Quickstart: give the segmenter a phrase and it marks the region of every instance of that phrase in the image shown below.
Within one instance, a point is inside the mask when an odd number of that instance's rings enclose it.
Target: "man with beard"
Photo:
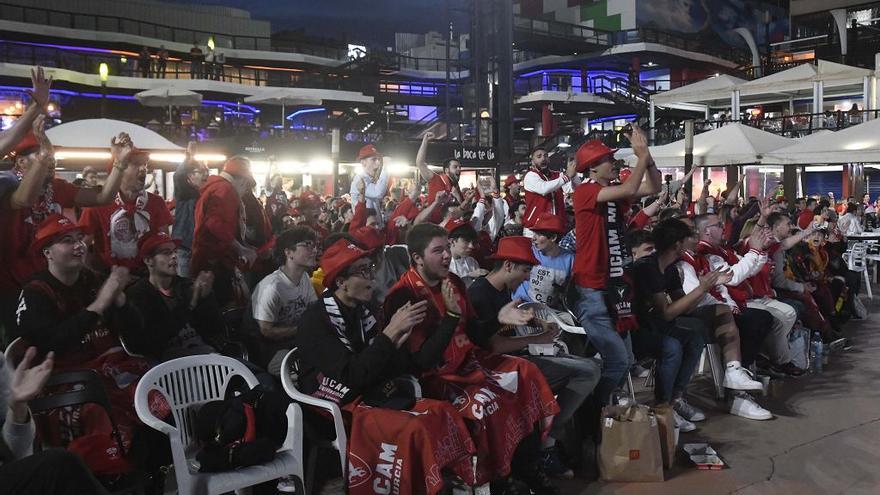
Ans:
[[[531,152],[531,165],[523,180],[523,185],[525,193],[526,212],[523,221],[524,235],[532,237],[531,228],[541,214],[547,212],[556,215],[563,215],[565,211],[564,192],[571,192],[572,187],[580,184],[581,180],[577,172],[575,161],[569,161],[565,174],[549,169],[549,158],[545,149],[537,148]]]
[[[576,245],[573,278],[579,298],[573,311],[589,334],[591,343],[597,347],[603,360],[603,375],[595,392],[600,403],[607,403],[612,391],[620,385],[631,363],[624,336],[629,329],[622,327],[621,310],[628,309],[618,304],[626,304],[625,297],[629,290],[624,275],[623,267],[628,264],[629,252],[621,241],[626,229],[625,213],[629,211],[629,202],[638,198],[655,194],[660,191],[661,177],[653,163],[644,132],[635,125],[628,136],[639,162],[628,179],[620,185],[612,185],[619,177],[619,170],[615,165],[613,156],[615,151],[597,140],[588,141],[578,149],[576,156],[577,172],[589,172],[589,180],[576,188],[573,198],[575,218]]]
[[[140,242],[139,258],[147,266],[148,276],[140,279],[126,290],[126,295],[133,306],[139,311],[144,323],[143,331],[132,332],[122,328],[122,334],[128,350],[141,354],[154,361],[160,362],[184,356],[213,353],[217,351],[208,343],[220,332],[224,325],[215,299],[212,294],[213,276],[210,272],[201,272],[194,281],[178,276],[178,252],[180,241],[173,239],[164,231],[148,233]]]
[[[138,241],[148,232],[167,231],[169,226],[174,222],[162,196],[145,191],[145,183],[149,161],[149,152],[135,149],[132,145],[122,175],[122,181],[114,202],[103,206],[84,209],[80,221],[83,230],[94,238],[94,253],[105,267],[116,266],[124,266],[132,270],[142,271],[142,261],[138,259]]]
[[[434,138],[433,132],[426,132],[424,136],[416,157],[416,165],[423,180],[427,181],[428,187],[428,194],[427,199],[428,203],[433,202],[440,191],[445,191],[451,200],[453,199],[459,203],[464,202],[464,197],[459,186],[459,182],[461,170],[461,163],[455,159],[448,159],[443,162],[443,173],[434,173],[428,166],[426,159],[428,141]],[[436,212],[433,217],[429,220],[432,223],[439,223],[440,218]]]
[[[294,340],[300,328],[300,319],[305,310],[312,302],[317,301],[317,296],[310,280],[310,272],[317,267],[316,256],[319,248],[316,233],[307,226],[296,226],[281,233],[277,238],[275,248],[277,258],[281,260],[281,266],[275,271],[267,276],[256,286],[252,298],[253,315],[259,327],[259,337],[260,351],[257,357],[257,364],[266,367],[267,371],[274,376],[279,376],[282,360],[289,350],[294,347]]]
[[[352,177],[350,192],[352,204],[356,204],[359,200],[361,194],[357,187],[361,179],[365,185],[364,197],[366,198],[366,207],[376,211],[379,225],[384,226],[384,216],[383,201],[388,192],[389,180],[387,169],[383,169],[382,156],[373,144],[362,146],[357,157],[363,169],[363,173]]]
[[[549,482],[540,459],[540,437],[559,410],[549,386],[538,368],[528,361],[516,357],[492,354],[475,346],[470,336],[481,335],[480,322],[459,278],[449,273],[451,258],[446,230],[436,225],[421,224],[414,227],[406,237],[411,259],[411,267],[390,292],[385,301],[386,319],[402,308],[421,301],[428,301],[426,318],[414,327],[404,347],[414,356],[420,355],[426,345],[433,345],[442,337],[442,359],[418,371],[423,392],[426,397],[452,401],[471,427],[477,450],[475,485],[493,481],[493,493],[511,493],[512,481],[507,478],[511,470],[537,494],[555,494],[559,491]],[[503,306],[495,318],[501,325],[524,325],[535,317],[532,312],[520,310],[512,302]]]
[[[14,172],[17,188],[9,197],[8,203],[0,210],[0,231],[5,232],[4,240],[0,245],[0,309],[7,338],[15,336],[15,322],[13,316],[20,289],[30,276],[45,267],[45,258],[31,250],[37,226],[50,215],[63,212],[67,208],[92,206],[109,203],[119,188],[124,168],[132,149],[131,141],[127,134],[122,133],[110,143],[114,163],[104,188],[79,188],[55,176],[55,162],[51,144],[44,132],[44,117],[39,117],[34,123],[34,131],[19,142],[10,155],[14,157]]]

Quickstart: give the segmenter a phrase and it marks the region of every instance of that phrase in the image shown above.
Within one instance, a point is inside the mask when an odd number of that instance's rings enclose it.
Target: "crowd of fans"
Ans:
[[[534,149],[525,175],[506,177],[499,190],[493,180],[480,180],[474,189],[459,186],[461,163],[450,158],[434,173],[425,160],[431,135],[426,133],[416,159],[426,194],[417,180],[392,199],[392,182],[378,147],[368,144],[357,154],[364,171],[353,178],[349,194],[325,198],[306,187],[292,196],[279,176],[271,176],[263,199],[246,158],[231,157],[216,176],[195,160],[192,146],[176,172],[173,202],[145,190],[149,159],[124,132],[110,142],[112,160],[99,187],[97,169],[88,169],[79,187],[54,177],[54,158],[42,115],[51,81],[34,71],[33,103],[13,127],[0,136],[0,150],[13,168],[0,174],[0,218],[5,240],[0,245],[0,307],[6,344],[17,338],[28,350],[0,374],[0,405],[5,413],[0,483],[18,493],[105,493],[96,479],[136,471],[155,473],[169,463],[167,438],[140,423],[131,402],[138,378],[157,363],[188,355],[238,352],[267,389],[280,389],[283,357],[294,352],[298,390],[342,407],[349,429],[348,493],[369,493],[387,481],[403,493],[437,493],[452,486],[492,484],[493,493],[559,493],[551,478],[571,478],[573,465],[596,463],[581,447],[594,444],[601,405],[628,400],[620,392],[629,373],[655,372],[655,401],[673,406],[677,427],[689,432],[707,416],[688,400],[688,388],[706,343],[721,348],[730,414],[763,421],[773,416],[750,392],[764,388],[758,374],[784,379],[805,373],[792,354],[792,332],[803,329],[829,343],[840,340],[842,324],[858,313],[859,276],[841,261],[847,236],[869,224],[875,207],[850,203],[839,218],[832,198],[803,198],[791,209],[783,198],[740,198],[740,182],[716,198],[705,191],[695,202],[664,185],[639,127],[626,134],[638,161],[632,170],[613,158],[614,150],[595,140],[584,143],[562,171],[551,170],[546,150]],[[94,369],[102,378],[113,408],[114,435],[105,419],[86,406],[63,408],[35,419],[44,451],[30,456],[35,428],[27,408],[53,370]],[[329,420],[320,414],[306,414],[307,443],[323,435]],[[560,330],[582,326],[587,336]]]

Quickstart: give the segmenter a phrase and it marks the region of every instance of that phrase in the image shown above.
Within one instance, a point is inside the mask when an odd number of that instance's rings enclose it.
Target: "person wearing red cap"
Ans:
[[[299,391],[335,403],[351,414],[348,460],[356,468],[367,468],[349,475],[347,492],[355,495],[391,491],[392,484],[398,493],[437,494],[443,487],[442,469],[449,469],[463,479],[470,479],[470,459],[474,446],[466,425],[453,405],[446,401],[421,398],[409,373],[417,366],[429,367],[439,359],[446,343],[436,339],[418,354],[412,355],[404,350],[414,326],[425,320],[428,301],[423,301],[404,305],[383,322],[382,315],[374,311],[370,303],[376,282],[370,253],[343,239],[339,239],[324,252],[320,264],[325,275],[323,285],[325,289],[319,301],[308,308],[302,316],[300,329],[296,337]],[[385,473],[369,467],[388,463],[387,455],[393,456],[394,469]]]
[[[86,233],[94,238],[93,250],[105,267],[119,265],[134,270],[142,270],[143,263],[138,257],[138,242],[147,232],[166,231],[173,222],[173,218],[163,198],[157,194],[147,192],[145,186],[149,160],[149,153],[136,149],[131,145],[125,168],[122,173],[121,185],[113,203],[84,209],[79,222]]]
[[[565,211],[564,193],[571,191],[572,186],[578,185],[582,179],[577,175],[574,160],[568,163],[565,173],[549,169],[549,158],[546,150],[538,148],[532,151],[530,168],[523,178],[523,187],[525,191],[526,212],[523,222],[525,235],[530,236],[530,229],[532,225],[542,213],[547,212],[559,215],[563,215]]]
[[[113,168],[103,188],[79,188],[55,176],[55,162],[51,144],[44,132],[44,118],[40,117],[34,123],[33,132],[20,141],[12,153],[14,160],[13,172],[16,178],[17,190],[9,196],[9,201],[0,210],[0,231],[4,232],[4,242],[0,243],[0,313],[8,336],[14,335],[15,321],[9,315],[14,313],[15,305],[22,286],[30,276],[45,267],[45,259],[31,250],[36,228],[49,215],[62,212],[68,208],[92,206],[109,203],[116,194],[121,183],[122,173],[131,151],[130,137],[123,133],[111,140],[111,152],[114,162]]]
[[[192,272],[211,271],[215,275],[215,295],[222,308],[232,302],[245,303],[244,296],[237,296],[236,286],[240,286],[239,277],[236,272],[239,267],[248,268],[255,262],[257,255],[255,248],[247,244],[245,236],[247,230],[243,198],[253,180],[248,159],[236,156],[228,159],[220,175],[209,177],[196,204],[192,267]]]
[[[300,327],[300,318],[310,304],[317,301],[317,295],[311,284],[310,275],[317,265],[318,239],[315,232],[307,226],[296,226],[283,232],[277,237],[275,245],[276,258],[282,261],[278,269],[261,280],[254,290],[251,303],[254,317],[259,327],[259,350],[254,358],[255,365],[263,366],[273,376],[280,376],[281,360],[294,345],[294,340]]]
[[[515,295],[517,299],[542,303],[553,309],[563,310],[563,289],[567,287],[571,276],[575,254],[571,251],[560,247],[558,242],[568,231],[564,218],[548,213],[543,213],[533,225],[532,252],[538,262],[532,269],[530,277],[516,289]]]
[[[558,493],[547,481],[540,466],[538,457],[541,431],[530,427],[537,424],[544,426],[559,410],[551,391],[539,370],[527,360],[489,353],[475,346],[471,339],[482,332],[480,321],[460,279],[448,271],[451,259],[446,230],[434,224],[419,224],[409,231],[407,239],[412,265],[387,296],[384,307],[386,318],[415,302],[429,301],[424,321],[413,327],[405,347],[413,357],[421,356],[426,346],[438,346],[443,349],[441,358],[423,362],[419,367],[420,381],[425,396],[452,401],[467,421],[474,423],[474,438],[477,448],[475,480],[477,485],[493,481],[501,492],[509,485],[508,477],[516,450],[515,475],[523,479],[537,493],[547,494]],[[527,323],[534,315],[530,312],[517,309],[511,301],[492,317],[502,324],[518,325]]]
[[[210,272],[202,272],[193,280],[178,276],[178,251],[181,241],[174,239],[165,232],[150,232],[140,240],[138,258],[146,265],[148,276],[141,278],[126,289],[126,295],[131,304],[137,309],[143,320],[143,329],[134,333],[123,328],[122,336],[129,351],[143,355],[157,363],[184,356],[214,353],[216,349],[208,343],[216,339],[224,325],[220,311],[212,292],[213,276]]]
[[[506,204],[504,212],[507,219],[511,216],[511,212],[515,209],[516,205],[522,201],[521,194],[521,182],[513,173],[504,180],[503,187],[505,194],[503,198]]]
[[[442,173],[436,173],[428,167],[427,158],[427,151],[428,141],[434,138],[433,133],[427,131],[424,135],[416,157],[416,165],[423,180],[427,182],[428,194],[427,199],[429,203],[434,202],[438,193],[442,191],[446,192],[448,198],[453,199],[459,203],[463,203],[465,199],[459,185],[461,170],[461,164],[459,160],[451,158],[444,161]],[[430,220],[433,223],[439,223],[441,218],[439,212],[435,211]]]
[[[373,144],[369,144],[362,147],[358,154],[357,159],[361,164],[363,172],[354,176],[351,183],[350,192],[352,204],[356,204],[360,200],[361,190],[360,182],[364,182],[363,189],[367,208],[371,208],[376,211],[378,223],[384,226],[383,207],[383,199],[388,194],[389,180],[387,169],[383,168],[382,156]]]
[[[133,332],[143,331],[139,314],[129,303],[123,291],[129,280],[128,269],[120,266],[112,268],[105,280],[85,268],[86,244],[83,229],[60,214],[53,214],[39,224],[32,248],[46,258],[48,267],[34,275],[21,292],[17,315],[22,340],[37,347],[40,354],[55,352],[55,367],[57,371],[90,369],[96,371],[106,383],[113,383],[113,387],[105,387],[122,442],[130,453],[135,431],[141,425],[134,410],[133,401],[137,380],[149,367],[144,360],[127,355],[121,348],[118,336],[122,329]],[[92,438],[88,446],[74,441],[67,448],[82,454],[85,460],[94,470],[97,465],[113,473],[128,469],[116,448],[110,426],[103,418],[98,422],[91,421],[90,406],[84,406],[78,415],[62,414],[59,410],[42,417],[38,422],[46,446],[60,443],[57,431],[79,432]],[[65,443],[75,439],[67,438]]]
[[[597,384],[600,374],[600,367],[591,359],[571,355],[553,346],[559,335],[559,326],[537,319],[529,323],[529,327],[518,327],[515,332],[505,332],[496,317],[498,311],[513,300],[512,294],[527,281],[539,262],[533,253],[533,240],[523,236],[510,236],[500,240],[496,253],[492,255],[494,265],[492,271],[484,277],[478,278],[468,290],[469,298],[481,323],[479,334],[472,337],[477,345],[495,353],[520,355],[530,360],[541,370],[555,394],[560,407],[560,413],[555,417],[552,432],[543,443],[542,466],[545,472],[551,476],[572,479],[574,472],[562,462],[555,446],[555,438],[563,435],[568,422]],[[535,222],[543,228],[554,228],[545,223]],[[536,334],[532,329],[540,329]]]
[[[479,277],[486,275],[487,271],[481,268],[476,259],[471,256],[478,241],[478,235],[471,223],[461,219],[448,222],[445,227],[449,235],[450,251],[452,258],[450,264],[450,272],[458,276],[467,288]]]
[[[628,290],[622,271],[630,252],[621,242],[626,230],[625,214],[629,211],[629,202],[638,198],[659,193],[661,185],[661,176],[653,164],[644,132],[634,125],[631,134],[626,134],[639,161],[627,181],[618,185],[610,185],[618,177],[619,171],[614,165],[614,151],[595,139],[584,143],[576,152],[576,165],[579,172],[589,172],[589,179],[576,188],[573,196],[576,244],[573,277],[579,298],[574,311],[580,323],[587,329],[592,343],[598,348],[603,360],[603,375],[597,388],[599,402],[607,403],[611,394],[622,382],[630,366],[627,346],[616,328],[634,320],[629,314],[621,315],[617,298]]]

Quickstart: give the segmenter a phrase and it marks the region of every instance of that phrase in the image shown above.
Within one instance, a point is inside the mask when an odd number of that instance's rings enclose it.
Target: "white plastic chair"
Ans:
[[[301,393],[297,388],[291,373],[294,369],[296,349],[292,349],[283,357],[280,374],[283,387],[288,396],[297,402],[325,410],[332,416],[335,430],[335,440],[320,442],[317,447],[336,449],[338,453],[343,480],[347,483],[348,479],[347,444],[347,436],[342,417],[341,410],[337,404],[326,400],[320,399]],[[309,476],[314,476],[312,463],[315,457],[309,454]],[[311,493],[311,478],[306,487],[306,494]]]
[[[199,473],[193,464],[198,445],[194,437],[194,422],[198,406],[211,401],[224,399],[228,387],[233,377],[241,377],[251,389],[258,384],[258,380],[246,366],[232,358],[214,354],[183,357],[162,363],[148,371],[139,381],[135,396],[135,408],[140,420],[149,426],[169,436],[179,495],[209,495],[229,492],[248,493],[247,487],[286,476],[296,476],[300,481],[304,480],[302,458],[302,413],[297,403],[291,403],[287,410],[288,432],[283,444],[272,461],[266,464],[217,473]],[[148,395],[154,389],[163,395],[171,409],[176,426],[169,424],[153,415],[149,407]]]
[[[871,280],[868,268],[867,244],[863,242],[855,242],[848,252],[844,253],[843,257],[847,264],[848,269],[853,271],[862,273],[865,280],[866,290],[869,299],[873,299]]]

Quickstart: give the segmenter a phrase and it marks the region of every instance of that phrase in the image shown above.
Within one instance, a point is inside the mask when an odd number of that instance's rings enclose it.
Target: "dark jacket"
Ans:
[[[179,165],[173,176],[174,184],[174,198],[175,202],[174,213],[174,220],[172,233],[174,238],[182,240],[181,247],[191,250],[195,226],[195,206],[199,196],[199,190],[188,183],[187,178],[188,169],[185,161]]]
[[[186,325],[191,326],[202,339],[209,343],[222,334],[224,326],[219,307],[213,293],[201,299],[194,308],[190,309],[193,286],[192,280],[174,276],[171,287],[173,296],[166,302],[166,298],[150,283],[148,278],[142,278],[130,286],[125,292],[129,301],[138,311],[143,322],[143,328],[139,331],[131,331],[123,329],[122,334],[129,350],[153,358],[159,358]]]

